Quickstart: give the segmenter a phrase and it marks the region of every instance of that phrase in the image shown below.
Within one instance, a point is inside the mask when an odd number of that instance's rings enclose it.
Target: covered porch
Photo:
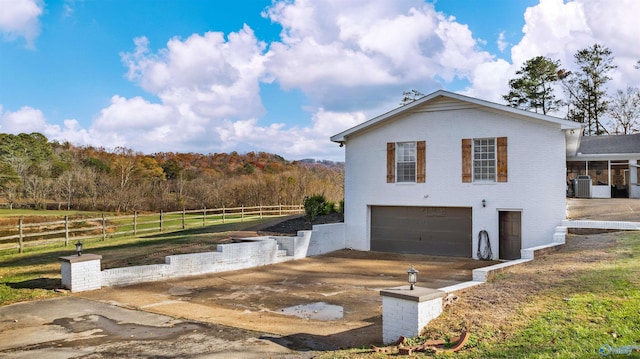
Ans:
[[[567,197],[584,198],[640,198],[640,134],[631,135],[591,136],[582,136],[575,152],[568,150],[566,167]]]

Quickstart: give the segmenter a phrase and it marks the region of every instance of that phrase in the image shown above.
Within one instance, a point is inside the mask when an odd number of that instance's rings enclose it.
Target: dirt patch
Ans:
[[[311,230],[313,225],[335,223],[339,223],[344,221],[344,215],[341,213],[332,213],[330,214],[317,216],[313,221],[309,221],[305,216],[300,216],[294,217],[263,229],[261,230],[264,232],[280,234],[294,235],[301,230]]]

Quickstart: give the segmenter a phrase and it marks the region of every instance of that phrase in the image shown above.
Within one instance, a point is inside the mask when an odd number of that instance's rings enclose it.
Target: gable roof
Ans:
[[[551,116],[536,113],[515,108],[450,92],[442,90],[438,90],[417,100],[364,122],[331,137],[330,140],[337,143],[344,143],[349,136],[356,134],[377,125],[391,120],[401,114],[408,113],[417,108],[439,99],[446,98],[452,99],[464,102],[470,105],[470,108],[478,108],[482,107],[508,113],[515,116],[533,120],[538,120],[559,125],[561,130],[569,130],[573,129],[578,130],[582,128],[581,124]]]
[[[583,136],[578,151],[578,155],[589,155],[612,154],[640,154],[640,134],[633,134],[629,135],[620,135],[598,136]]]

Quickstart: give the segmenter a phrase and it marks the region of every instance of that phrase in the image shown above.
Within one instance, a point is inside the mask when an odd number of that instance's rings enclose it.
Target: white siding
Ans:
[[[455,109],[442,111],[412,113],[347,138],[346,146],[345,191],[345,217],[347,246],[360,250],[370,250],[370,239],[369,206],[376,205],[472,207],[473,214],[472,227],[473,249],[469,256],[475,257],[479,230],[487,230],[490,236],[494,257],[498,256],[498,210],[522,210],[522,247],[527,248],[552,242],[555,229],[565,217],[565,137],[559,125],[535,120],[526,120],[479,109]],[[462,183],[461,174],[462,169],[461,140],[465,138],[481,138],[486,137],[508,137],[508,182],[487,184]],[[426,140],[426,182],[418,184],[386,183],[386,142]],[[487,204],[486,208],[481,207],[483,198]]]

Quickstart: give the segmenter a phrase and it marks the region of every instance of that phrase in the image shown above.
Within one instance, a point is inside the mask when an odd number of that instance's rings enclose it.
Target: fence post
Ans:
[[[137,235],[137,211],[134,211],[133,224],[133,234],[135,238]]]
[[[185,210],[183,207],[182,214],[182,228],[184,231],[185,227]]]
[[[19,218],[19,253],[22,253],[23,251],[23,219],[21,218]]]
[[[161,233],[163,230],[163,212],[164,211],[160,210],[159,221],[159,229]]]
[[[69,236],[69,230],[68,215],[66,215],[64,216],[65,226],[64,224],[65,230],[65,247],[68,246]]]
[[[222,222],[224,225],[225,221],[225,217],[226,211],[225,207],[223,207],[222,212]]]
[[[203,210],[203,219],[202,224],[203,222],[203,227],[206,226],[206,207],[204,207]]]
[[[260,205],[259,210],[259,218],[261,219],[263,218],[263,214],[262,212],[263,208],[262,205]]]
[[[245,221],[244,220],[244,205],[242,205],[241,208],[241,222]]]
[[[282,206],[283,205],[279,204],[279,216],[282,216]]]
[[[102,215],[102,241],[105,241],[106,237],[106,222],[105,217],[103,212]]]

